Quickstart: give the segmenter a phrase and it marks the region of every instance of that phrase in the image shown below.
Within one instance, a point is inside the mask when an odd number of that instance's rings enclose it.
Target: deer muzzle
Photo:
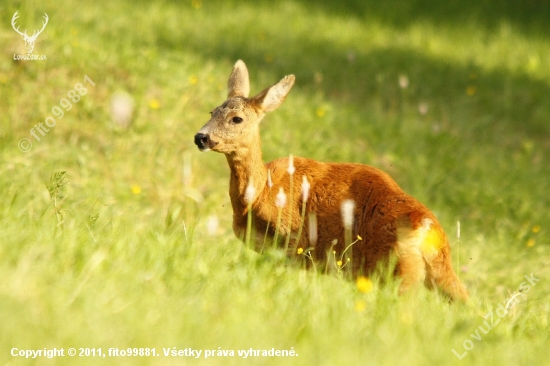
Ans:
[[[198,133],[197,133],[194,138],[194,143],[196,144],[200,151],[207,151],[213,148],[217,143],[211,140],[208,134]]]

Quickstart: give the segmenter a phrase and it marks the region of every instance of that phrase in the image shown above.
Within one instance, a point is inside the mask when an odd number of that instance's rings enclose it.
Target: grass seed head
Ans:
[[[268,168],[267,177],[267,184],[269,189],[271,189],[273,186],[273,184],[270,171]]]
[[[301,188],[302,192],[302,198],[304,202],[306,202],[308,198],[310,188],[310,184],[306,176],[304,174],[303,176]]]
[[[289,156],[289,162],[287,172],[288,170],[289,175],[293,176],[292,175],[294,174],[295,170],[293,155],[291,153]]]
[[[350,229],[352,227],[353,223],[354,210],[355,206],[355,201],[350,199],[349,199],[342,201],[341,209],[343,224],[346,229]]]
[[[249,205],[253,203],[254,201],[255,196],[256,192],[255,188],[254,188],[252,180],[250,180],[246,189],[245,194],[245,200]]]
[[[286,195],[284,192],[283,188],[281,187],[276,197],[276,206],[279,208],[283,208],[286,204],[286,199],[287,201]]]

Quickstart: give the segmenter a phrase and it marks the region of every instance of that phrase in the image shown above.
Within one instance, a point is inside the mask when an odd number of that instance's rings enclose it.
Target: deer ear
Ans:
[[[276,84],[264,90],[257,95],[252,98],[256,105],[257,105],[265,112],[269,112],[274,110],[280,106],[283,102],[294,84],[295,80],[295,75],[288,75]]]
[[[249,82],[249,77],[247,68],[245,64],[242,60],[238,60],[235,65],[229,79],[228,84],[228,99],[239,96],[242,97],[248,97],[250,89]]]

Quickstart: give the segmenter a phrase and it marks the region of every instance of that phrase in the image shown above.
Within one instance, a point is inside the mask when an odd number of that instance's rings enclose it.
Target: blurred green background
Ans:
[[[0,227],[0,365],[39,364],[297,364],[449,364],[547,364],[548,330],[550,179],[550,2],[541,0],[429,1],[137,1],[3,1],[0,5]],[[377,286],[370,293],[336,276],[306,272],[277,255],[260,256],[247,250],[233,237],[228,192],[229,171],[223,155],[198,153],[192,137],[208,119],[208,112],[225,100],[227,78],[236,59],[247,62],[253,94],[292,73],[298,78],[284,105],[261,123],[264,161],[291,154],[327,161],[353,161],[372,165],[388,172],[409,193],[433,209],[451,238],[454,267],[473,295],[468,305],[451,304],[430,291],[398,298],[395,285]],[[9,354],[14,349],[139,347],[208,349],[295,349],[299,356],[291,358],[225,357],[198,359],[165,357],[105,358],[86,357],[27,360]],[[46,12],[50,20],[37,39],[33,53],[48,58],[40,61],[14,60],[14,54],[26,54],[24,42],[9,23],[17,10],[20,31],[40,29]],[[495,309],[512,296],[531,273],[541,280],[500,318]],[[492,311],[499,324],[485,334],[484,316]],[[40,135],[35,129],[50,116],[56,124]],[[461,237],[456,239],[457,221],[461,222]]]

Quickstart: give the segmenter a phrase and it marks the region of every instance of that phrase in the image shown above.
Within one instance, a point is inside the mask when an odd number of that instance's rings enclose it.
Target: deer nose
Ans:
[[[194,138],[194,143],[197,145],[200,150],[208,149],[209,147],[210,139],[208,135],[206,134],[201,133],[197,133]]]

